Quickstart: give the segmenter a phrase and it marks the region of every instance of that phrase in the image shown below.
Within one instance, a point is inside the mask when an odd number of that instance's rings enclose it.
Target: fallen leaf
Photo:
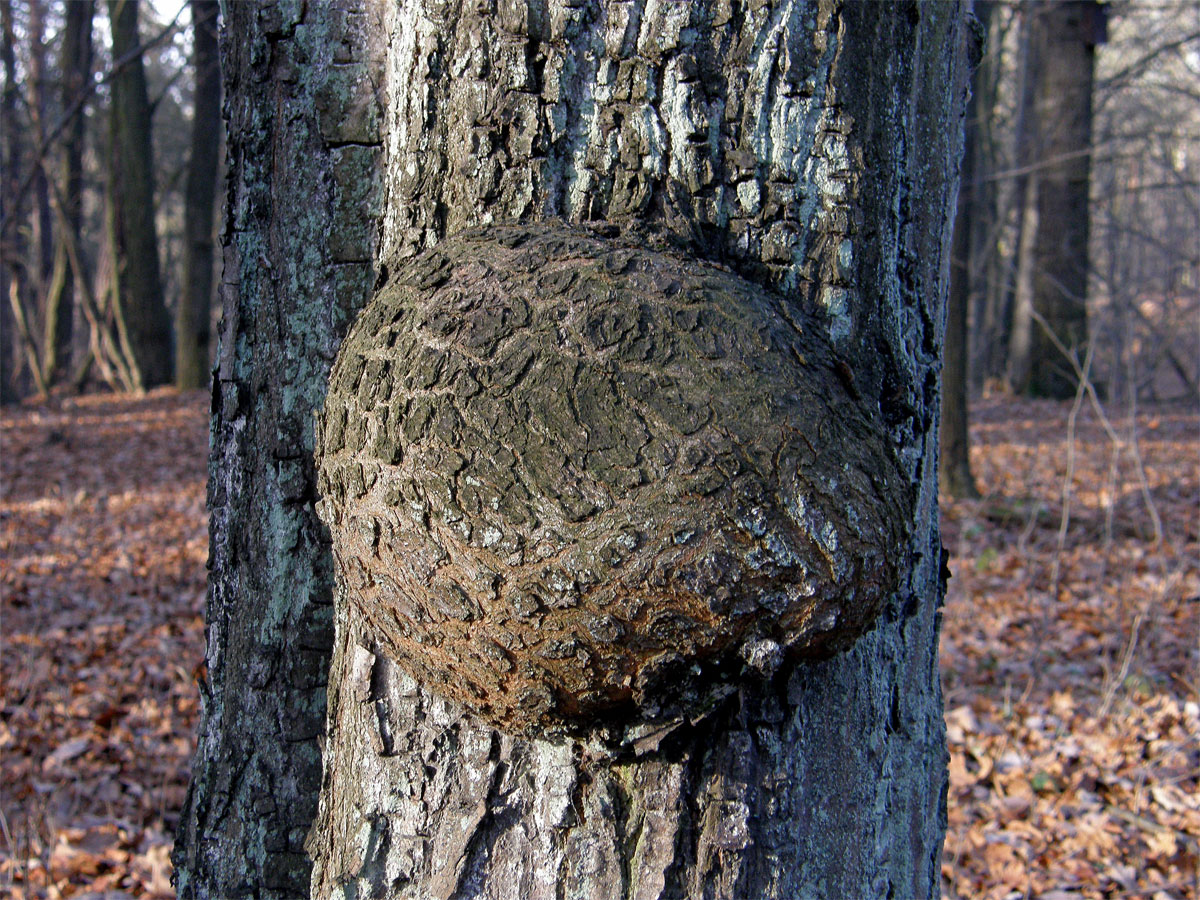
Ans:
[[[42,770],[49,771],[65,762],[72,760],[82,755],[89,749],[91,742],[90,737],[80,737],[67,741],[59,746],[43,761]]]

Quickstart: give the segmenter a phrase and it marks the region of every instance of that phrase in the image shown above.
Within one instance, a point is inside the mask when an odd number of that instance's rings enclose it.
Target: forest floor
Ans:
[[[984,499],[943,502],[944,542],[952,556],[942,640],[942,666],[950,755],[949,826],[943,864],[945,898],[1197,898],[1200,891],[1200,419],[1194,407],[1157,406],[1105,420],[1085,404],[1073,418],[1071,405],[993,397],[973,407],[973,464]],[[6,410],[0,424],[0,896],[102,899],[171,897],[169,846],[185,794],[202,667],[206,534],[204,494],[207,423],[206,396],[158,392],[144,398],[92,396]]]

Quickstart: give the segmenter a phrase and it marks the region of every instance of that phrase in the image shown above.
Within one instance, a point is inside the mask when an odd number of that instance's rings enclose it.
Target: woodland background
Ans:
[[[952,775],[943,883],[945,897],[1200,897],[1200,89],[1200,3],[977,2],[984,52],[975,73],[949,301],[943,443],[943,541],[951,555],[941,654]],[[170,897],[169,849],[187,779],[203,673],[208,373],[216,322],[214,239],[219,219],[220,125],[214,1],[193,0],[172,19],[136,0],[0,0],[3,126],[0,140],[0,566],[0,893],[38,897]]]

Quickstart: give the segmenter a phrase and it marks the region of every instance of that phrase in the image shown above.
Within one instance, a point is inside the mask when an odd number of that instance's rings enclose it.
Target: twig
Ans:
[[[7,846],[15,852],[15,846],[7,820],[1,805],[0,807],[0,829],[3,833]]]
[[[1097,714],[1101,720],[1107,716],[1115,700],[1116,692],[1127,678],[1142,626],[1152,605],[1150,602],[1144,602],[1135,617],[1129,638],[1123,651],[1121,665],[1115,677],[1111,679],[1105,688],[1104,698]],[[1158,595],[1154,598],[1153,606],[1163,603],[1180,575],[1177,570],[1163,579]]]
[[[1067,469],[1064,477],[1061,495],[1061,513],[1055,554],[1052,563],[1050,594],[1052,600],[1057,599],[1060,574],[1060,565],[1070,521],[1070,511],[1073,489],[1073,481],[1075,470],[1075,436],[1078,413],[1081,407],[1085,392],[1084,386],[1087,382],[1094,353],[1094,343],[1089,342],[1084,364],[1080,370],[1074,354],[1069,354],[1073,364],[1080,374],[1079,385],[1068,419],[1067,438]]]
[[[19,286],[19,279],[15,273],[10,282],[9,299],[20,338],[20,342],[25,351],[29,368],[36,384],[38,393],[43,397],[48,396],[48,389],[36,341],[32,334],[20,297]]]
[[[1022,557],[1026,556],[1029,537],[1038,523],[1039,515],[1043,511],[1043,507],[1040,501],[1032,500],[1029,504],[1029,513],[1021,533],[1018,537],[1017,546],[1018,555]]]
[[[1189,841],[1195,840],[1188,832],[1174,827],[1160,823],[1117,806],[1109,805],[1107,811],[1111,814],[1147,832],[1154,833],[1170,833]]]

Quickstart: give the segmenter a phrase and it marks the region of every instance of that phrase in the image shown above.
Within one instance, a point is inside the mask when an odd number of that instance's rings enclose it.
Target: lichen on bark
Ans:
[[[724,269],[637,244],[610,228],[597,230],[546,224],[470,229],[404,265],[362,311],[334,365],[318,446],[323,517],[332,535],[344,602],[354,603],[370,624],[379,648],[427,686],[510,732],[542,736],[576,733],[622,743],[665,721],[699,714],[757,671],[772,673],[787,657],[820,656],[845,648],[873,623],[903,566],[912,493],[876,414],[858,400],[817,319],[806,319],[774,294]]]

